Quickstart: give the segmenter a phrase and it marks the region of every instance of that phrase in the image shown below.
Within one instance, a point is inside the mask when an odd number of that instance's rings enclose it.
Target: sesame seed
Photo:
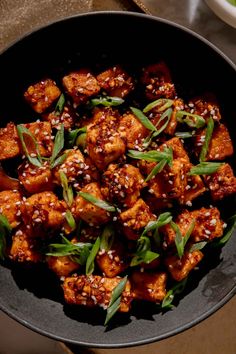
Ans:
[[[35,218],[37,219],[34,219],[34,222],[39,223],[43,221],[39,218]]]

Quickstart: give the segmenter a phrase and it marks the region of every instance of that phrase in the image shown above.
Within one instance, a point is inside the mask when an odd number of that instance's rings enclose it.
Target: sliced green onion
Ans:
[[[22,148],[26,156],[31,164],[37,167],[41,167],[42,165],[42,159],[39,150],[38,144],[35,138],[31,132],[25,126],[21,125],[17,125],[16,129],[21,142]],[[32,157],[27,148],[26,142],[25,141],[25,137],[31,138],[30,139],[33,144],[36,154],[37,157]]]
[[[195,135],[191,132],[175,132],[175,136],[180,138],[181,139],[190,138],[194,136]]]
[[[190,225],[184,237],[182,235],[178,225],[175,222],[171,221],[170,224],[172,228],[175,232],[176,233],[175,238],[175,243],[177,251],[179,258],[183,258],[182,257],[184,253],[185,246],[195,226],[195,220],[193,220]]]
[[[73,191],[72,187],[68,185],[68,180],[66,175],[63,171],[59,171],[59,175],[60,177],[61,183],[63,190],[63,197],[66,202],[68,206],[71,206],[73,202]]]
[[[132,112],[138,119],[142,124],[145,127],[149,130],[153,132],[158,130],[156,128],[155,126],[154,126],[150,120],[146,117],[142,111],[136,108],[132,107],[130,107],[130,108]]]
[[[122,98],[118,97],[104,96],[106,97],[102,97],[91,99],[90,104],[93,107],[98,105],[102,105],[106,107],[117,106],[118,106],[125,102],[124,101]]]
[[[76,140],[76,146],[77,146],[83,149],[84,150],[86,146],[86,143],[87,133],[83,133],[79,135]]]
[[[93,245],[89,255],[86,262],[86,275],[91,275],[93,273],[95,265],[94,262],[96,256],[99,250],[100,246],[100,238],[98,237]]]
[[[68,132],[67,133],[66,137],[67,143],[67,147],[72,148],[75,146],[76,139],[81,135],[81,134],[86,133],[87,129],[86,127],[82,127],[82,128],[75,129]]]
[[[106,252],[110,250],[114,241],[115,232],[112,224],[107,224],[103,230],[102,234],[101,235],[100,250],[105,250]]]
[[[198,128],[196,129],[203,127],[206,123],[205,119],[201,116],[196,114],[192,114],[186,111],[181,111],[183,110],[176,112],[176,118],[178,122],[182,123],[186,123],[189,127],[194,128]],[[191,119],[192,118],[194,119]]]
[[[145,263],[149,264],[150,263],[154,260],[159,257],[159,254],[151,251],[151,243],[149,238],[145,236],[142,236],[138,239],[137,244],[137,248],[136,252],[133,257],[130,264],[131,267],[139,265],[141,263]]]
[[[65,216],[66,220],[68,224],[71,229],[71,231],[74,231],[76,228],[76,223],[74,218],[70,210],[67,210]]]
[[[227,220],[227,226],[224,234],[223,237],[219,238],[213,242],[213,246],[221,247],[227,243],[231,237],[236,227],[236,214],[232,216]]]
[[[145,182],[147,182],[151,179],[157,174],[161,172],[167,163],[167,160],[161,160],[160,162],[156,164],[156,165],[152,170],[147,177],[146,176]]]
[[[104,325],[106,326],[111,319],[118,310],[119,310],[121,301],[122,294],[126,286],[126,285],[128,278],[126,275],[113,290],[111,296],[110,302],[107,309],[107,313]]]
[[[85,264],[88,257],[89,256],[92,245],[91,243],[73,243],[63,236],[62,237],[62,243],[60,244],[49,244],[48,249],[46,253],[47,256],[59,257],[70,256],[70,257],[73,261],[83,265]]]
[[[51,169],[55,168],[57,166],[61,165],[66,159],[68,155],[67,153],[66,153],[62,155],[57,158],[52,162],[50,168],[51,166]]]
[[[163,113],[156,125],[157,126],[159,125],[162,120],[166,119],[165,123],[161,126],[161,128],[157,130],[151,132],[148,137],[144,139],[143,146],[145,148],[147,148],[150,144],[151,143],[153,138],[157,137],[158,135],[164,131],[168,124],[170,120],[173,110],[170,108]]]
[[[161,99],[156,100],[148,104],[143,110],[144,113],[146,113],[153,109],[154,108],[158,106],[159,106],[158,111],[159,112],[161,112],[168,108],[172,106],[174,101],[173,100],[161,98]]]
[[[187,281],[188,278],[185,278],[172,287],[173,288],[169,290],[166,295],[162,301],[161,307],[164,308],[172,308],[172,303],[174,299],[174,297],[178,294],[182,293],[186,287]]]
[[[60,116],[63,111],[65,103],[65,97],[63,93],[62,93],[59,98],[54,111],[56,116]]]
[[[208,151],[209,146],[212,136],[214,128],[214,121],[211,116],[208,120],[207,125],[205,137],[205,140],[203,144],[199,159],[201,163],[202,162],[205,161]]]
[[[5,259],[6,249],[6,245],[7,243],[6,238],[10,233],[12,229],[12,228],[9,223],[8,219],[2,214],[0,214],[0,259],[3,260]]]
[[[163,150],[165,151],[159,151],[153,150],[146,152],[142,152],[134,150],[128,150],[128,151],[127,155],[132,158],[136,159],[140,159],[151,162],[158,162],[162,160],[171,160],[172,156],[171,151],[168,149]]]
[[[51,169],[53,165],[55,168],[55,161],[60,153],[64,146],[64,126],[65,125],[61,124],[60,128],[57,132],[54,143],[52,154],[50,158],[50,163]]]
[[[146,226],[141,236],[141,237],[147,234],[147,233],[163,226],[170,223],[172,219],[171,213],[170,212],[166,212],[161,214],[160,214],[157,220],[155,221],[150,221]]]
[[[201,163],[197,165],[192,167],[189,172],[188,175],[207,175],[215,173],[224,163],[212,162],[201,162]]]
[[[93,194],[82,192],[78,192],[78,196],[79,194],[82,198],[96,206],[107,211],[111,212],[115,212],[116,210],[116,208],[107,202],[103,200],[97,198],[92,195]]]
[[[199,242],[192,245],[189,250],[189,253],[191,253],[195,251],[200,250],[204,248],[208,242],[204,241],[200,242]]]

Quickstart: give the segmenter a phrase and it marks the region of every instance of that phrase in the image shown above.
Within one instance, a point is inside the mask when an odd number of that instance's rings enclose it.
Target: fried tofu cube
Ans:
[[[18,168],[18,176],[21,183],[26,191],[31,194],[39,193],[45,191],[52,191],[54,187],[53,185],[53,181],[52,174],[50,167],[45,162],[41,167],[37,167],[27,162],[22,163]]]
[[[108,307],[111,297],[112,292],[122,279],[120,277],[108,278],[95,275],[86,276],[81,274],[81,276],[69,277],[66,278],[63,284],[63,287],[65,300],[68,304],[83,305],[90,307],[99,306],[105,309]],[[125,288],[122,294],[121,299],[119,311],[122,312],[129,312],[133,296],[129,279],[126,284]]]
[[[136,203],[130,208],[120,213],[120,220],[122,224],[123,228],[123,231],[125,235],[128,239],[135,240],[139,238],[140,234],[140,232],[142,232],[144,227],[151,221],[156,220],[156,215],[152,214],[148,206],[142,199],[138,199]]]
[[[132,274],[131,279],[131,284],[135,299],[144,300],[153,302],[158,303],[162,301],[166,294],[166,288],[167,274],[163,272],[159,273],[139,272],[137,271]]]
[[[164,169],[148,182],[149,188],[149,192],[153,194],[158,198],[180,198],[184,193],[187,183],[187,178],[188,164],[186,164],[186,159],[179,158],[172,161],[172,166],[166,165]]]
[[[226,126],[222,124],[218,124],[220,125],[216,126],[213,132],[211,141],[210,142],[208,151],[206,159],[208,161],[220,160],[224,160],[228,157],[232,156],[234,152],[233,145],[232,141],[230,137],[229,132]]]
[[[119,66],[115,66],[113,67],[108,69],[97,76],[97,80],[100,87],[108,93],[108,95],[122,98],[126,96],[134,89],[134,85],[132,77],[131,77]]]
[[[192,222],[194,221],[195,225],[190,237],[194,242],[205,241],[210,241],[215,238],[223,236],[223,222],[220,218],[220,211],[216,208],[202,208],[190,212],[185,210],[179,215],[175,221],[178,226],[183,237],[185,236]],[[175,232],[169,224],[162,227],[161,231],[164,235],[165,241],[167,245],[173,244],[175,239]]]
[[[98,94],[100,90],[100,87],[96,78],[92,75],[90,71],[86,69],[81,69],[81,70],[73,72],[72,72],[66,76],[64,76],[62,82],[66,92],[72,99],[74,103],[74,107],[75,107],[83,103],[86,103],[90,97]]]
[[[185,149],[184,148],[183,144],[179,138],[177,137],[173,137],[172,139],[165,141],[165,143],[159,148],[163,151],[166,146],[173,149],[173,159],[176,159],[181,158],[186,160],[186,164],[188,162],[190,162],[189,157]]]
[[[60,172],[64,172],[67,178],[68,182],[75,182],[77,178],[77,176],[80,176],[85,167],[84,161],[84,157],[80,150],[78,149],[73,149],[69,150],[65,150],[64,152],[67,156],[63,163],[55,168],[54,172],[54,176],[56,180],[61,185]]]
[[[113,203],[118,204],[124,207],[131,207],[137,200],[139,198],[141,189],[145,186],[144,181],[139,169],[129,164],[126,164],[121,167],[116,164],[110,164],[107,170],[102,177],[102,186],[101,191],[107,200]]]
[[[65,203],[59,200],[56,195],[52,192],[42,192],[33,195],[26,199],[21,205],[21,210],[23,221],[26,226],[31,232],[33,237],[43,236],[48,235],[59,230],[62,226],[65,219],[65,214],[66,208]]]
[[[47,262],[49,269],[51,269],[56,275],[60,277],[67,276],[75,271],[79,269],[80,265],[79,263],[73,262],[73,260],[68,256],[60,256],[62,257],[54,256],[48,256],[47,258]]]
[[[39,244],[38,239],[33,238],[28,236],[25,230],[23,229],[18,229],[12,238],[12,244],[10,249],[9,256],[12,260],[19,262],[28,262],[37,263],[41,261],[43,257],[42,256],[42,255],[39,251]]]
[[[126,258],[125,249],[122,243],[118,241],[115,241],[112,245],[111,249],[107,251],[103,250],[105,249],[99,251],[96,257],[96,262],[100,270],[104,273],[106,277],[112,278],[118,275],[124,271],[128,266],[127,260]]]
[[[128,113],[124,114],[120,121],[119,130],[121,137],[127,142],[127,146],[129,149],[133,149],[142,144],[142,141],[149,133],[148,129],[144,127],[144,125],[136,118],[134,114],[129,113],[127,114]]]
[[[190,206],[191,206],[192,200],[193,200],[204,193],[206,190],[205,186],[200,176],[198,175],[194,175],[190,176],[187,176],[187,184],[184,191],[183,195],[181,196],[179,200],[180,204],[184,204]],[[190,165],[190,169],[192,167],[191,163]]]
[[[159,62],[159,63],[147,66],[143,69],[143,73],[141,78],[141,82],[145,85],[145,91],[146,97],[150,100],[155,100],[163,97],[166,98],[175,98],[176,94],[175,88],[171,78],[170,72],[167,66],[164,62]]]
[[[17,157],[20,153],[19,138],[17,132],[16,127],[13,122],[9,122],[5,128],[0,128],[0,161],[5,160],[11,158]]]
[[[165,198],[161,199],[155,197],[155,195],[148,192],[146,194],[145,192],[144,200],[145,202],[149,207],[151,211],[151,212],[155,214],[160,212],[160,211],[165,209],[172,208],[173,206],[173,199],[169,199]]]
[[[187,252],[185,252],[185,253],[181,259],[177,257],[179,256],[174,255],[168,256],[165,260],[165,264],[173,279],[177,281],[180,281],[187,277],[191,270],[193,270],[202,259],[203,258],[203,254],[200,250],[196,250],[191,253]]]
[[[204,179],[207,186],[209,187],[212,199],[215,201],[220,200],[228,196],[232,195],[236,193],[236,178],[230,165],[226,163],[219,167],[216,172],[210,175],[205,175]]]
[[[97,237],[101,236],[102,231],[101,228],[102,227],[96,226],[97,227],[91,226],[87,225],[89,224],[82,223],[80,235],[78,240],[79,242],[88,243],[93,243],[96,241]]]
[[[48,157],[51,156],[53,147],[52,134],[51,124],[48,122],[31,122],[33,123],[28,123],[24,125],[32,134],[35,138],[37,142],[39,150],[40,155],[44,157]],[[34,147],[32,147],[32,152],[28,146],[27,146],[29,153],[35,153]]]
[[[221,124],[215,126],[209,145],[207,154],[206,159],[206,161],[223,160],[224,160],[228,157],[232,156],[234,152],[232,141],[229,134],[228,130],[225,125]],[[197,156],[200,152],[204,143],[205,139],[206,129],[202,129],[200,133],[195,135],[194,142],[195,150],[197,154]]]
[[[74,211],[73,214],[76,219],[81,219],[88,223],[91,226],[98,226],[105,223],[109,221],[111,217],[109,212],[89,202],[82,197],[83,196],[78,195],[75,200],[73,207]],[[93,183],[88,184],[80,191],[83,192],[88,193],[100,200],[104,200],[99,184],[97,182],[93,182]]]
[[[2,214],[7,218],[10,225],[13,228],[17,227],[20,224],[21,220],[21,216],[20,207],[22,200],[21,194],[18,191],[14,190],[15,191],[9,190],[4,191],[0,192],[0,214]]]
[[[124,141],[121,137],[118,131],[118,114],[114,111],[110,109],[106,109],[98,112],[97,115],[100,117],[96,118],[97,123],[92,125],[87,128],[87,150],[90,157],[93,162],[99,170],[104,170],[108,165],[110,163],[116,160],[124,154],[126,146]]]
[[[218,121],[221,119],[221,115],[219,107],[214,97],[208,95],[205,97],[200,98],[198,97],[194,98],[186,105],[185,110],[191,113],[192,114],[196,114],[201,116],[206,120],[211,117],[216,121]]]
[[[63,111],[59,114],[58,113],[54,111],[49,113],[43,114],[43,119],[51,124],[52,128],[58,129],[59,130],[62,124],[64,125],[64,129],[66,130],[70,130],[74,125],[77,119],[75,111],[70,107],[70,106],[66,105],[63,107]]]
[[[26,100],[34,110],[36,112],[40,114],[46,111],[59,97],[61,93],[60,89],[57,87],[55,81],[54,81],[50,79],[45,79],[33,85],[29,86],[27,90],[24,94],[24,96]]]

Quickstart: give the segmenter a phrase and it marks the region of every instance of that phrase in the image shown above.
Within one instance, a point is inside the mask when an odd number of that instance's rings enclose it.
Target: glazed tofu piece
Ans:
[[[99,251],[96,257],[96,262],[100,270],[104,273],[106,277],[111,278],[112,278],[118,275],[124,271],[128,266],[126,254],[125,249],[122,243],[118,241],[115,241],[112,245],[111,249],[107,251],[103,250],[105,249]]]
[[[42,256],[42,255],[39,251],[39,244],[38,239],[33,238],[28,236],[25,229],[20,229],[16,231],[16,232],[12,237],[12,244],[10,249],[9,256],[13,261],[22,262],[28,262],[37,263],[41,261],[43,257]]]
[[[215,127],[210,144],[209,145],[208,153],[206,159],[206,160],[210,161],[219,160],[223,160],[233,155],[234,151],[232,141],[230,137],[229,132],[226,126],[222,124],[219,124],[219,125]]]
[[[195,221],[195,226],[191,234],[190,239],[195,242],[204,241],[210,241],[215,238],[223,236],[223,222],[220,218],[220,211],[216,208],[200,208],[202,209],[191,211],[185,210],[180,214],[178,216],[175,222],[178,225],[182,235],[185,236],[192,222]],[[164,238],[167,246],[174,244],[175,236],[175,232],[169,223],[161,228],[161,232],[164,234]]]
[[[7,218],[9,223],[12,228],[15,228],[20,224],[21,220],[21,214],[20,207],[22,200],[21,194],[16,190],[12,191],[13,190],[8,190],[0,192],[0,214],[2,214]]]
[[[134,114],[129,113],[125,113],[127,114],[124,114],[120,121],[119,130],[121,137],[125,140],[127,144],[127,148],[132,149],[134,149],[138,147],[142,144],[142,140],[146,137],[148,136],[149,132],[140,121],[136,118]]]
[[[104,170],[108,165],[110,163],[116,160],[124,154],[126,146],[124,141],[121,137],[118,131],[119,117],[116,111],[109,109],[101,110],[97,113],[98,117],[96,119],[97,123],[92,125],[87,128],[87,149],[89,156],[93,162],[99,170]]]
[[[221,119],[221,115],[219,107],[214,97],[208,95],[205,97],[201,98],[197,97],[190,100],[188,104],[185,106],[185,110],[191,113],[192,114],[196,114],[201,116],[206,120],[211,117],[216,121],[218,121]]]
[[[52,128],[59,129],[60,129],[62,123],[64,125],[64,129],[66,130],[70,130],[74,125],[77,119],[76,113],[69,105],[65,105],[62,112],[59,114],[58,115],[55,111],[45,114],[42,116],[44,120],[49,122],[51,124]]]
[[[86,275],[80,275],[82,276],[69,277],[64,280],[63,286],[65,301],[69,304],[84,305],[90,307],[99,306],[105,309],[108,307],[111,297],[112,292],[122,279],[123,278],[118,277],[110,278],[103,277],[96,275],[84,276]],[[129,279],[126,284],[125,288],[122,294],[119,312],[129,312],[133,296]]]
[[[111,219],[111,216],[109,212],[85,200],[82,196],[78,195],[75,199],[72,210],[74,216],[77,220],[80,219],[84,220],[86,222],[91,226],[98,226],[103,224],[107,222]],[[82,187],[81,192],[89,193],[90,194],[100,200],[104,200],[104,198],[101,192],[101,188],[97,182],[87,184],[83,189]]]
[[[154,273],[144,272],[139,272],[137,271],[132,274],[131,279],[131,284],[135,299],[144,300],[153,302],[158,303],[162,301],[166,294],[166,288],[167,274],[163,272]]]
[[[46,111],[59,97],[61,93],[59,88],[56,85],[55,81],[54,81],[50,79],[45,79],[33,85],[29,86],[27,90],[24,94],[24,96],[26,100],[34,110],[36,112],[40,114]]]
[[[147,66],[143,69],[143,73],[141,79],[142,84],[145,85],[145,91],[146,97],[150,100],[155,100],[161,98],[168,98],[170,99],[175,98],[176,94],[175,88],[171,78],[170,72],[167,66],[164,62],[159,62],[159,63]]]
[[[227,158],[228,157],[232,156],[234,151],[232,141],[229,134],[228,130],[225,125],[221,124],[215,126],[209,146],[208,151],[206,158],[206,161],[223,160]],[[201,151],[203,143],[204,143],[205,139],[206,130],[204,128],[200,133],[195,136],[194,141],[195,148],[197,155]]]
[[[28,198],[22,202],[21,207],[22,218],[24,223],[29,231],[32,235],[32,237],[39,237],[47,235],[48,236],[53,232],[59,231],[62,226],[65,219],[65,212],[66,210],[65,203],[59,200],[57,196],[52,192],[43,192],[32,195]]]
[[[71,258],[68,256],[63,256],[59,257],[55,256],[48,256],[47,258],[47,262],[49,269],[51,269],[57,276],[62,277],[67,276],[79,269],[80,265],[79,263],[73,262]]]
[[[83,172],[83,171],[86,166],[84,162],[84,160],[85,160],[83,155],[79,149],[72,149],[70,150],[65,150],[64,153],[68,155],[67,156],[63,163],[55,168],[54,171],[54,176],[57,182],[57,183],[61,184],[60,173],[60,172],[64,172],[67,178],[68,182],[75,182],[78,176],[80,176]]]
[[[173,207],[173,199],[169,199],[165,198],[161,199],[155,197],[155,195],[148,192],[146,194],[145,192],[144,200],[145,202],[149,207],[152,213],[157,214],[162,210],[168,209]]]
[[[23,162],[18,168],[18,177],[20,182],[23,186],[26,191],[31,194],[39,193],[45,191],[52,191],[54,187],[53,184],[52,172],[46,161],[41,167],[37,167],[33,165],[28,162]]]
[[[20,150],[19,139],[16,128],[15,123],[9,122],[5,128],[0,128],[0,161],[3,160],[16,157],[20,154]]]
[[[180,204],[185,205],[191,206],[193,200],[203,194],[206,190],[206,189],[201,177],[198,175],[194,175],[190,176],[187,176],[187,184],[184,191],[183,195],[181,196],[179,200]],[[192,167],[191,165],[190,169]]]
[[[72,99],[74,104],[74,108],[83,103],[86,103],[91,96],[94,96],[98,94],[100,90],[100,87],[97,80],[96,79],[89,70],[85,69],[81,69],[81,70],[73,72],[63,77],[62,83],[66,92]]]
[[[122,207],[131,207],[137,200],[139,198],[141,189],[145,186],[144,180],[138,168],[137,168],[130,164],[126,164],[121,167],[116,164],[110,164],[107,170],[102,177],[102,186],[101,190],[106,200],[119,205]]]
[[[35,138],[37,142],[39,150],[40,155],[44,157],[48,157],[51,156],[53,147],[52,135],[52,131],[51,124],[48,122],[35,122],[31,123],[28,123],[24,125],[32,134]],[[27,146],[29,153],[35,153],[34,149],[31,151],[29,147]]]
[[[187,172],[189,171],[189,167],[185,159],[179,158],[172,161],[172,166],[166,165],[164,169],[148,182],[149,190],[150,193],[154,194],[155,197],[167,199],[171,198],[180,198],[184,193],[185,189],[187,185]]]
[[[228,196],[232,195],[236,193],[236,178],[230,165],[226,163],[225,163],[214,173],[210,175],[205,175],[204,178],[205,182],[209,189],[211,194],[212,199],[215,201],[220,200]]]
[[[126,96],[134,89],[134,85],[132,77],[127,74],[120,66],[113,66],[115,67],[110,68],[103,72],[98,75],[97,78],[98,83],[100,86],[108,95],[113,96],[120,97],[122,98]]]
[[[186,160],[186,162],[190,162],[189,157],[185,149],[184,150],[184,146],[180,139],[178,137],[174,137],[171,139],[166,141],[160,148],[163,151],[166,146],[172,148],[173,152],[173,159],[176,159],[181,158]]]
[[[139,238],[140,232],[142,232],[145,226],[151,221],[156,220],[156,215],[152,214],[148,206],[142,199],[138,199],[136,203],[130,208],[120,213],[120,221],[122,224],[123,231],[125,235],[128,239],[135,240]]]
[[[168,256],[165,260],[165,264],[167,268],[173,279],[177,281],[181,281],[182,280],[188,276],[191,270],[193,270],[202,259],[203,258],[203,254],[200,250],[196,250],[191,253],[187,252],[185,252],[185,253],[181,259],[177,258],[179,257],[175,255]]]

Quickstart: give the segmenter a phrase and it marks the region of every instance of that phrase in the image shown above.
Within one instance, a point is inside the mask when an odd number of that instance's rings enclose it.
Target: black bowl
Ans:
[[[60,21],[38,30],[22,39],[6,50],[0,57],[1,99],[0,109],[1,125],[4,126],[8,120],[20,121],[33,121],[35,117],[22,99],[22,95],[27,85],[48,75],[56,79],[72,69],[86,65],[95,69],[114,64],[121,63],[132,72],[147,63],[154,63],[160,59],[164,59],[170,68],[180,96],[185,98],[208,91],[214,92],[218,99],[229,128],[233,135],[236,120],[235,93],[236,72],[236,67],[228,58],[210,43],[196,34],[180,26],[165,20],[135,13],[113,12],[100,12],[80,15]],[[236,290],[236,233],[223,249],[209,252],[200,270],[194,274],[185,293],[174,310],[161,314],[156,307],[151,305],[136,306],[130,315],[118,315],[113,327],[106,330],[103,326],[104,313],[98,311],[64,306],[62,292],[55,278],[44,269],[13,268],[6,264],[0,267],[0,283],[1,287],[0,304],[1,309],[24,325],[40,333],[62,341],[93,347],[122,347],[147,343],[165,338],[191,327],[217,310],[233,296]],[[235,211],[235,203],[232,201],[222,205],[223,216],[232,215]]]

